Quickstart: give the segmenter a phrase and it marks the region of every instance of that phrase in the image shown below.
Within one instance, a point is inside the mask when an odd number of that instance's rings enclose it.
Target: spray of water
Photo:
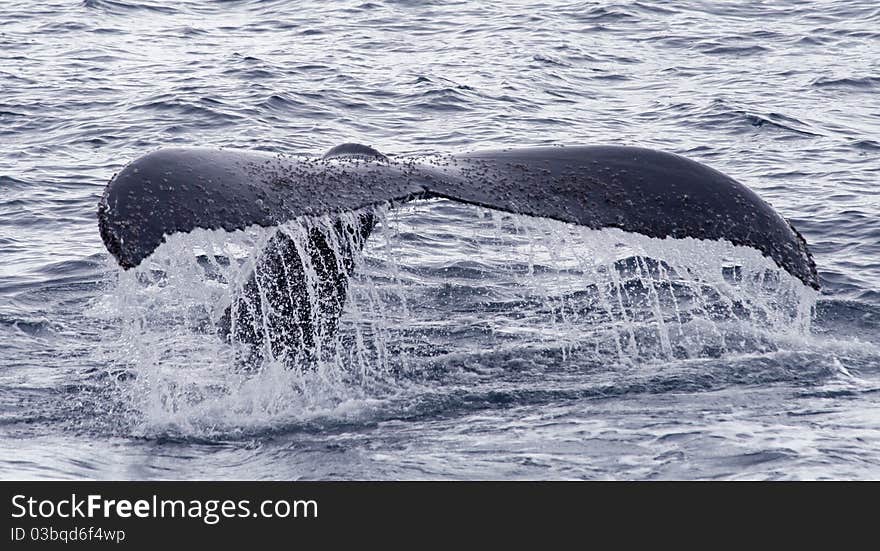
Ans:
[[[139,430],[205,434],[299,422],[323,415],[358,415],[373,402],[395,395],[436,356],[453,351],[559,349],[564,361],[589,355],[597,361],[624,367],[775,350],[781,343],[808,335],[816,294],[755,250],[721,242],[686,239],[655,239],[611,229],[599,231],[441,201],[431,204],[295,220],[279,228],[255,228],[233,233],[203,231],[174,235],[137,269],[117,273],[117,280],[98,307],[118,325],[119,335],[108,350],[113,365],[134,375],[120,382],[118,391]],[[260,277],[265,251],[281,233],[296,252],[282,264],[292,288],[277,289]],[[279,326],[271,295],[280,291],[303,302],[296,323]],[[341,312],[327,302],[327,263],[345,279]],[[271,333],[278,330],[295,331],[295,347],[279,348]],[[365,245],[357,230],[366,215],[373,217],[376,227]],[[330,254],[309,254],[317,238]],[[227,324],[248,322],[247,332]]]

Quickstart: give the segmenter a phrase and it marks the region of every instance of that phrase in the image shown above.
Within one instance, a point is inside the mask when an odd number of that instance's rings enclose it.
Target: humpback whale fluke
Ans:
[[[550,147],[494,150],[452,155],[388,157],[372,148],[357,144],[343,144],[328,151],[323,157],[287,156],[248,151],[180,148],[158,150],[131,162],[109,182],[98,205],[98,225],[106,247],[124,269],[139,265],[169,235],[198,228],[234,231],[254,225],[273,227],[299,216],[336,215],[380,204],[439,197],[513,213],[553,219],[597,229],[611,227],[655,237],[726,240],[735,245],[754,247],[809,287],[820,288],[815,265],[803,238],[792,225],[750,189],[714,169],[677,155],[638,147],[606,146]],[[259,262],[269,274],[278,274],[273,257],[295,254],[282,235],[275,236]],[[307,253],[317,263],[327,254],[319,236],[311,237]],[[328,271],[329,292],[339,298],[345,289],[339,273]],[[278,310],[300,320],[302,305],[284,303]],[[371,217],[361,220],[361,237],[366,240],[373,223]],[[286,281],[296,285],[298,275],[293,275]]]

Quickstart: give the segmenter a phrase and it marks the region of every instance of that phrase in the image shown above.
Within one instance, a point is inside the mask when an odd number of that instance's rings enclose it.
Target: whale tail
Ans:
[[[344,215],[381,204],[439,197],[513,213],[553,219],[597,229],[610,227],[654,237],[712,239],[755,248],[806,285],[819,289],[816,267],[802,235],[759,196],[735,180],[704,165],[676,155],[641,148],[614,146],[548,147],[395,158],[386,156],[371,147],[348,143],[333,148],[320,158],[274,155],[256,152],[191,148],[158,150],[133,161],[109,182],[98,207],[99,228],[106,247],[124,269],[137,266],[171,234],[200,228],[233,231],[252,226],[274,227],[301,216],[332,216],[330,229],[312,229],[303,244],[278,230],[261,254],[254,271],[221,321],[221,332],[228,339],[248,342],[276,353],[286,350],[314,350],[315,335],[331,335],[343,306],[354,247],[361,247],[375,224],[371,216],[359,213],[356,223],[347,223]],[[320,301],[306,302],[304,272],[306,266],[318,275]]]

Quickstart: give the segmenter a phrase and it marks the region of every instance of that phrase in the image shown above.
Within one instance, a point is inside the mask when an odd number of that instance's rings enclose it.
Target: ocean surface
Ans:
[[[878,479],[880,472],[880,10],[875,0],[496,2],[209,0],[25,0],[0,4],[0,479]],[[294,368],[269,362],[244,368],[211,324],[270,230],[176,234],[137,270],[121,271],[97,235],[96,207],[106,182],[129,161],[163,146],[192,145],[319,155],[334,145],[351,141],[369,144],[390,155],[460,152],[504,146],[616,144],[645,146],[684,155],[727,173],[758,192],[805,236],[818,266],[822,291],[808,289],[754,251],[719,242],[650,239],[613,230],[594,231],[442,201],[379,209],[380,223],[358,260],[349,300],[329,356],[315,366]]]

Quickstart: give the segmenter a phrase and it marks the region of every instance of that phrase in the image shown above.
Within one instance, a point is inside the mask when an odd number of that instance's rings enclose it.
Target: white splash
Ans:
[[[216,326],[258,263],[260,252],[278,228],[255,228],[233,233],[203,231],[174,235],[137,269],[118,273],[118,279],[101,302],[99,310],[119,324],[119,338],[107,348],[108,361],[135,374],[118,389],[142,433],[170,432],[202,435],[304,422],[316,417],[353,415],[406,386],[406,374],[423,368],[433,349],[471,352],[499,348],[558,348],[566,358],[573,350],[587,350],[606,363],[625,366],[775,350],[784,343],[808,335],[816,294],[756,250],[724,242],[689,239],[656,239],[612,229],[597,231],[552,221],[513,216],[441,200],[376,212],[379,222],[363,251],[354,255],[344,311],[337,332],[314,335],[320,351],[310,362],[291,362],[265,351],[261,361],[247,363],[248,344],[223,342]],[[310,230],[320,229],[337,252],[352,244],[340,243],[329,217],[298,219],[279,228],[302,246]],[[317,276],[307,260],[302,262],[312,311],[318,311]],[[344,223],[355,225],[354,215]]]

